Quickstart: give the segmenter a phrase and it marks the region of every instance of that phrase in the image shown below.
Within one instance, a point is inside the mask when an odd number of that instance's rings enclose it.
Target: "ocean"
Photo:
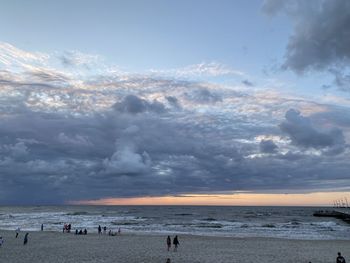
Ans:
[[[122,232],[145,234],[173,234],[189,234],[207,236],[250,237],[271,237],[291,239],[324,240],[343,239],[350,240],[350,226],[342,221],[334,218],[321,218],[312,216],[314,211],[328,208],[302,207],[233,207],[211,206],[22,206],[0,206],[0,230],[15,230],[18,226],[22,230],[39,231],[41,224],[44,224],[44,230],[61,231],[65,223],[70,223],[73,230],[87,228],[89,232],[97,232],[98,225],[104,226],[115,231],[120,227]]]

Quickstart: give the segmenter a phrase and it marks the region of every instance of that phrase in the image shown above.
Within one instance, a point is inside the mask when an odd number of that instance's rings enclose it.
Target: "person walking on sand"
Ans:
[[[20,230],[20,228],[18,226],[15,232],[16,232],[16,234],[15,238],[19,238],[18,237]]]
[[[44,229],[44,225],[42,223],[41,225],[41,231],[45,230]]]
[[[177,250],[178,245],[180,244],[178,240],[178,236],[176,235],[173,240],[174,248],[174,252],[178,251]]]
[[[1,248],[4,242],[4,238],[3,240],[2,236],[0,236],[0,248]]]
[[[167,245],[167,251],[170,251],[171,245],[171,240],[170,236],[168,236],[166,241]]]
[[[101,226],[99,224],[98,229],[98,234],[101,234],[102,230]]]
[[[23,245],[26,245],[28,242],[28,237],[29,233],[26,233],[24,238],[24,242]]]
[[[338,255],[336,259],[336,263],[346,263],[345,258],[340,254],[342,253],[338,252]]]

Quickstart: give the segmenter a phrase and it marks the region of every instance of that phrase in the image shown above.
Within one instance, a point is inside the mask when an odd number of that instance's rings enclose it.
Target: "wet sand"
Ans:
[[[57,232],[30,232],[28,245],[23,246],[24,231],[16,240],[14,231],[0,231],[5,241],[0,250],[0,262],[10,263],[15,262],[48,262],[52,263],[79,262],[88,262],[105,263],[112,262],[151,263],[165,263],[167,258],[170,258],[172,263],[223,263],[242,262],[261,263],[282,262],[286,263],[307,262],[335,262],[336,252],[341,251],[346,259],[350,260],[350,241],[332,240],[313,241],[309,240],[293,240],[270,238],[240,238],[206,237],[186,235],[179,235],[180,246],[177,252],[168,252],[166,248],[166,235],[136,235],[123,233],[119,236],[113,236],[92,234],[84,235],[65,234]]]

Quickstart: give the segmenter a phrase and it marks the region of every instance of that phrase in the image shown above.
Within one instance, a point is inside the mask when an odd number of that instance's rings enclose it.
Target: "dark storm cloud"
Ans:
[[[146,100],[134,95],[127,95],[122,101],[115,104],[114,105],[114,109],[120,112],[134,114],[145,112],[151,112],[162,113],[166,111],[165,106],[161,103],[155,100],[153,102],[149,102]]]
[[[170,105],[177,108],[181,108],[181,104],[180,106],[178,99],[176,97],[172,96],[166,96],[166,99]]]
[[[259,145],[260,151],[264,153],[275,153],[277,150],[278,146],[271,140],[262,140]]]
[[[292,142],[296,145],[307,147],[312,147],[318,149],[329,148],[331,153],[337,154],[344,150],[345,142],[344,136],[342,131],[338,128],[334,128],[328,131],[321,131],[316,129],[312,124],[310,119],[301,115],[300,112],[293,109],[291,109],[286,112],[285,116],[286,120],[279,125],[282,131],[288,134]]]
[[[313,120],[314,121],[321,124],[324,123],[331,123],[332,125],[341,127],[345,128],[349,128],[350,126],[350,110],[346,107],[342,107],[338,106],[336,107],[330,107],[328,111],[321,112],[315,113],[311,116]]]
[[[331,1],[323,0],[297,1],[267,0],[263,6],[263,10],[270,15],[274,15],[279,12],[284,12],[291,16],[295,24],[294,31],[290,37],[286,51],[284,67],[300,73],[310,70],[324,70],[328,71],[335,76],[335,82],[342,90],[349,90],[350,78],[349,70],[350,52],[350,2],[346,0],[337,0]]]
[[[54,203],[80,199],[93,199],[114,196],[117,191],[119,197],[172,194],[241,190],[298,189],[304,188],[309,189],[322,187],[322,181],[331,179],[317,165],[324,157],[313,157],[300,153],[301,158],[292,158],[285,156],[254,158],[244,158],[253,149],[241,143],[232,143],[232,138],[242,138],[240,133],[254,135],[254,129],[250,130],[238,119],[232,120],[235,124],[235,129],[222,134],[214,140],[217,127],[222,127],[223,123],[218,119],[213,123],[205,123],[195,120],[196,116],[177,120],[162,119],[155,115],[144,114],[130,115],[116,115],[113,110],[84,117],[65,116],[59,113],[51,113],[33,112],[28,109],[25,113],[4,120],[0,129],[1,139],[0,164],[2,172],[0,188],[4,197],[3,202],[21,203],[23,199],[36,203]],[[345,177],[341,173],[347,166],[340,157],[332,175],[334,181],[341,180]],[[265,152],[274,153],[276,148],[273,142],[267,141],[260,144],[260,148]],[[21,192],[7,191],[21,185]],[[329,170],[333,165],[327,162],[328,167],[321,166]],[[45,197],[50,192],[50,198]]]

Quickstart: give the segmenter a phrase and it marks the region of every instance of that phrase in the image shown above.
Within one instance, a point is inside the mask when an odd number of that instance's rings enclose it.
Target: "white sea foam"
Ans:
[[[105,226],[109,229],[117,230],[120,226],[124,231],[132,232],[160,234],[175,233],[184,233],[198,235],[242,237],[272,237],[302,239],[349,239],[350,229],[348,225],[336,219],[317,218],[312,216],[313,208],[290,208],[232,207],[228,208],[216,207],[111,207],[70,206],[66,207],[0,207],[0,229],[14,230],[18,227],[24,230],[39,231],[41,224],[44,224],[44,230],[61,231],[65,223],[70,223],[73,230],[87,228],[89,232],[97,230],[97,225]]]

